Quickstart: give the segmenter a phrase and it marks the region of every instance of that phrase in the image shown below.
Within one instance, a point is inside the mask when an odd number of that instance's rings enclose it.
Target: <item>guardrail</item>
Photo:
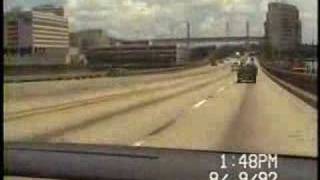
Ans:
[[[271,67],[260,62],[260,64],[264,73],[275,82],[293,94],[298,97],[311,106],[315,108],[317,107],[317,81],[316,77],[310,77],[300,73],[294,73],[283,70],[276,68]]]
[[[293,72],[274,67],[271,65],[266,64],[262,62],[262,64],[260,61],[260,63],[268,72],[284,81],[302,89],[302,90],[306,91],[315,95],[317,94],[317,76],[315,75],[310,74]]]

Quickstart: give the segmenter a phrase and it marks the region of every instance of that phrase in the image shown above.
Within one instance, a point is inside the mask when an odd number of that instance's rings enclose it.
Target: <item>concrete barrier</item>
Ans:
[[[262,71],[275,82],[287,90],[294,95],[298,97],[311,106],[315,108],[317,108],[317,95],[315,94],[313,94],[299,87],[294,85],[287,81],[278,77],[274,74],[272,73],[275,71],[271,71],[270,68],[266,68],[263,64],[260,64],[261,66]],[[315,85],[316,86],[317,86],[316,82]]]
[[[84,71],[72,71],[72,69],[69,69],[69,71],[64,73],[56,74],[47,74],[33,75],[11,76],[6,76],[5,74],[4,79],[5,83],[18,83],[29,82],[46,81],[69,80],[79,80],[89,78],[113,77],[126,76],[141,75],[145,74],[160,73],[172,72],[194,68],[201,67],[209,64],[209,62],[205,61],[200,61],[202,62],[191,63],[184,66],[179,66],[164,68],[147,69],[131,70],[123,69],[120,68],[112,70],[107,70],[94,72]]]
[[[313,74],[303,73],[293,72],[279,68],[277,68],[271,65],[267,65],[263,63],[261,65],[273,75],[285,81],[310,93],[316,95],[317,93],[317,76]]]

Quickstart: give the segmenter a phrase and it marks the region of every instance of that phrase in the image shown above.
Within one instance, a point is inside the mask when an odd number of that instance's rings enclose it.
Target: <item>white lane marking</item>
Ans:
[[[142,140],[140,141],[138,141],[133,144],[133,146],[140,146],[146,142]]]
[[[219,93],[225,90],[225,87],[222,87],[218,89],[217,93]]]
[[[205,99],[201,101],[194,105],[193,108],[198,108],[202,105],[208,101]]]

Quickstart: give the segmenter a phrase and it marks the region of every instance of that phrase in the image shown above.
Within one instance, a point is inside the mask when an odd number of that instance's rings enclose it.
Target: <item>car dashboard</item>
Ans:
[[[4,147],[4,176],[14,176],[38,178],[69,179],[116,179],[121,180],[136,179],[160,179],[164,180],[169,179],[199,180],[234,179],[253,179],[255,175],[257,180],[267,174],[267,179],[296,180],[301,180],[305,179],[312,180],[317,180],[317,159],[315,158],[274,155],[267,155],[272,158],[272,161],[263,161],[260,165],[250,166],[249,165],[245,168],[241,158],[245,156],[249,159],[251,155],[258,157],[268,157],[263,154],[254,154],[223,152],[185,150],[143,147],[134,147],[103,145],[63,144],[34,144],[6,143]]]

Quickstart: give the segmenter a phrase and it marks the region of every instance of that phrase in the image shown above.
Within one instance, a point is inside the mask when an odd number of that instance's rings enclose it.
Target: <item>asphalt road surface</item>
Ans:
[[[24,84],[7,86],[5,96],[5,119],[4,123],[5,141],[60,142],[88,143],[93,144],[115,144],[135,146],[145,146],[186,149],[262,153],[272,153],[292,155],[317,157],[317,111],[276,84],[259,70],[256,84],[236,83],[236,74],[231,72],[230,65],[220,65],[216,67],[208,66],[185,72],[170,73],[163,75],[138,76],[127,79],[120,79],[81,80],[71,84],[45,84],[41,83],[32,85]],[[38,95],[35,87],[39,87]]]

